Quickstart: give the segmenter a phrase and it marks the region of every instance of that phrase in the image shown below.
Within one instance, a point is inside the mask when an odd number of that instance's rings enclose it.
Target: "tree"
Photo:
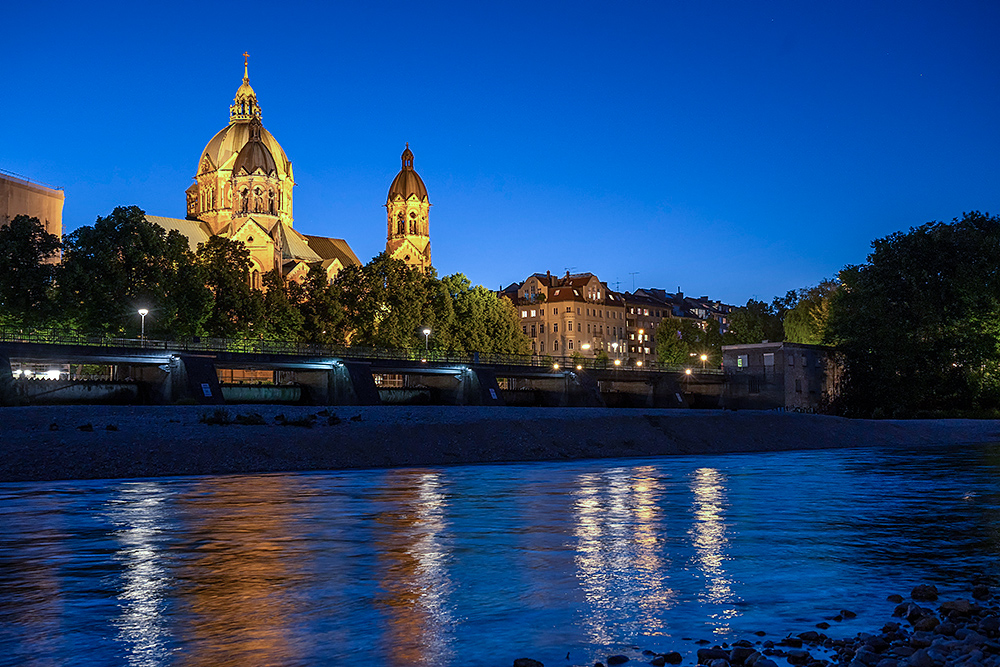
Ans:
[[[262,308],[265,316],[261,318],[257,333],[271,340],[290,341],[299,341],[303,336],[304,317],[301,307],[305,294],[305,288],[294,281],[286,282],[276,269],[265,274],[262,281],[264,289]]]
[[[341,301],[344,305],[350,345],[401,349],[414,348],[423,343],[420,331],[429,324],[424,321],[427,284],[426,278],[421,271],[382,253],[363,266],[349,266],[341,271],[336,282],[341,291]]]
[[[213,236],[205,243],[198,246],[197,259],[204,272],[205,281],[214,298],[205,326],[208,336],[227,338],[240,337],[265,333],[262,322],[264,312],[263,295],[250,287],[250,255],[243,243],[219,236]],[[260,330],[255,332],[254,327],[259,325]]]
[[[341,291],[337,285],[329,283],[325,270],[312,266],[303,283],[303,297],[299,307],[303,319],[302,328],[302,337],[309,342],[331,344],[345,344],[347,335],[345,312],[340,300]]]
[[[973,211],[949,223],[933,222],[874,241],[866,264],[846,267],[840,274],[841,288],[832,296],[827,339],[839,346],[844,358],[844,377],[838,406],[843,414],[854,416],[906,416],[935,411],[996,411],[1000,403],[1000,219]]]
[[[55,260],[62,245],[58,237],[45,231],[44,227],[37,218],[19,215],[12,219],[8,225],[0,228],[0,267],[4,267],[0,275],[0,324],[40,324],[52,314],[52,291],[56,268]]]
[[[472,286],[470,280],[463,274],[455,274],[441,279],[454,303],[454,330],[451,337],[455,351],[473,351],[492,354],[526,355],[531,353],[530,339],[522,332],[516,308],[509,300],[482,286]]]
[[[138,335],[140,330],[139,307],[150,311],[145,323],[147,335],[177,337],[198,335],[211,307],[212,295],[205,286],[205,278],[189,249],[187,239],[176,231],[167,232],[161,227],[147,221],[143,210],[133,206],[116,208],[109,216],[97,219],[93,226],[83,226],[65,238],[65,253],[57,274],[59,300],[65,313],[85,332]]]
[[[795,292],[789,292],[784,299],[776,298],[770,304],[750,298],[746,305],[733,311],[731,315],[729,331],[732,335],[734,344],[753,344],[765,341],[777,342],[784,340],[784,332],[782,321],[784,314],[789,308],[794,306]]]
[[[713,318],[702,320],[671,317],[661,321],[656,331],[657,354],[659,363],[666,365],[682,365],[700,363],[700,355],[706,355],[713,365],[717,365],[721,359],[723,344],[729,344],[732,337],[721,333],[718,321]]]
[[[834,280],[824,280],[816,286],[799,290],[797,303],[785,313],[783,328],[786,341],[807,344],[820,344],[824,342],[830,311],[830,304],[831,298],[839,284]]]

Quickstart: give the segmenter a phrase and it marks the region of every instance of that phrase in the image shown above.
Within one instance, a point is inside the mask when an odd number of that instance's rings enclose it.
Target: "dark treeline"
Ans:
[[[79,333],[137,337],[140,330],[139,308],[149,309],[145,320],[146,336],[186,340],[194,337],[255,338],[392,348],[424,347],[423,328],[431,329],[430,348],[445,351],[521,354],[530,352],[530,344],[521,331],[513,304],[459,274],[438,278],[432,270],[426,274],[381,254],[362,267],[347,266],[331,284],[322,269],[312,269],[303,283],[286,283],[275,270],[264,276],[264,291],[250,289],[250,255],[242,243],[215,236],[192,252],[185,236],[148,222],[138,207],[121,207],[66,236],[63,241],[45,231],[37,219],[19,215],[0,232],[0,326],[43,327]]]
[[[835,279],[825,280],[816,286],[787,293],[769,303],[752,299],[733,314],[727,343],[758,343],[764,340],[833,345],[844,370],[841,391],[830,411],[851,417],[996,416],[1000,409],[1000,218],[973,211],[949,222],[932,222],[872,241],[872,251],[864,264],[845,267]]]

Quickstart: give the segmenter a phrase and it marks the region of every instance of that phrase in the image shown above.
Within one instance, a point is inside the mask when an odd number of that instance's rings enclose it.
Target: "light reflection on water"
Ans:
[[[836,637],[877,627],[892,608],[884,596],[930,580],[947,592],[962,593],[975,572],[995,573],[1000,492],[1000,447],[903,453],[863,450],[297,474],[0,485],[0,665],[216,666],[258,664],[290,666],[340,663],[403,666],[510,664],[516,657],[531,656],[550,664],[591,664],[612,652],[636,652],[629,647],[693,650],[681,637],[731,640],[762,628],[773,634],[801,632],[843,607],[859,612],[859,620],[830,629]]]

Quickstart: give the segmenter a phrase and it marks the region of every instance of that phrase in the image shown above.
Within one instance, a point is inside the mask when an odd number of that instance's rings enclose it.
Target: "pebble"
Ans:
[[[779,667],[769,656],[785,659],[788,664],[798,667],[974,667],[981,666],[1000,667],[1000,609],[978,604],[965,599],[942,602],[937,609],[924,608],[914,603],[906,603],[900,595],[889,595],[887,601],[898,603],[892,615],[906,618],[914,627],[909,631],[898,622],[890,621],[883,624],[879,633],[856,633],[854,638],[834,639],[814,630],[787,636],[775,643],[769,640],[757,643],[761,650],[755,650],[752,642],[745,639],[734,641],[728,651],[720,646],[697,649],[697,664],[709,667]],[[657,667],[680,664],[683,660],[681,652],[658,653],[644,650],[644,655],[653,656],[649,663]],[[937,600],[938,591],[933,585],[921,585],[913,588],[912,600]],[[978,600],[991,595],[986,585],[977,585],[971,598]],[[630,660],[626,655],[614,655],[607,658],[608,665],[620,665]],[[514,667],[542,667],[536,661],[522,662],[519,658]],[[827,659],[813,656],[810,650],[825,649]],[[857,617],[853,611],[841,610],[840,614],[844,619]],[[699,645],[711,643],[703,639],[692,642]],[[765,636],[765,631],[755,631],[756,636]],[[594,667],[605,667],[599,661]]]

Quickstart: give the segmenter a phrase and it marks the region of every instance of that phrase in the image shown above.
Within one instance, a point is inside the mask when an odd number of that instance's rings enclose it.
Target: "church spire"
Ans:
[[[246,122],[253,118],[261,118],[261,110],[257,102],[256,96],[255,92],[249,83],[248,70],[248,60],[249,54],[244,51],[244,73],[243,80],[236,93],[233,103],[230,108],[230,122]]]
[[[402,165],[402,169],[406,171],[413,171],[413,154],[410,150],[407,141],[406,146],[404,151],[401,156]]]

